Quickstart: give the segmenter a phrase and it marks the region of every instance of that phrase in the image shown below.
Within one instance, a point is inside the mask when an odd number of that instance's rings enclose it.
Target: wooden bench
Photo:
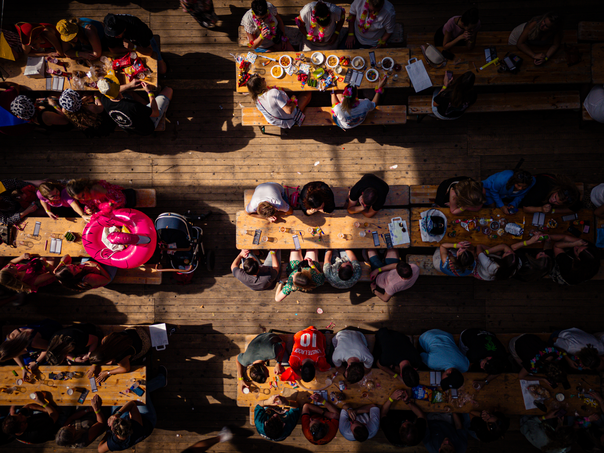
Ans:
[[[371,270],[371,266],[363,261],[359,261],[362,269],[362,273],[360,278],[357,282],[371,282],[370,276]],[[280,278],[281,280],[285,281],[288,279],[289,275],[287,272],[288,263],[282,263],[281,267]],[[324,263],[319,263],[321,271],[322,271]],[[326,284],[330,284],[327,281]]]
[[[385,204],[385,207],[401,206],[407,206],[409,203],[409,186],[405,185],[391,185]],[[349,187],[332,187],[336,207],[343,207],[347,201],[348,197]],[[244,209],[248,206],[251,201],[255,189],[246,189],[244,192]],[[300,185],[300,190],[303,188]]]
[[[604,42],[604,22],[597,22],[581,21],[578,25],[578,41],[600,42]]]
[[[477,38],[477,46],[508,45],[508,41],[511,31],[485,31],[479,30]],[[435,31],[431,32],[422,32],[408,33],[407,38],[407,45],[420,45],[428,43],[433,44],[434,40]],[[564,32],[563,41],[569,43],[577,43],[577,30],[565,30]],[[463,53],[464,46],[457,47],[450,49],[454,54],[458,50]],[[463,59],[463,55],[459,55],[459,58]]]
[[[140,267],[128,269],[119,269],[116,274],[115,277],[110,284],[136,284],[157,285],[161,285],[163,273],[161,272],[155,272],[153,268],[149,267],[141,266]]]
[[[407,111],[406,106],[402,105],[388,105],[386,106],[377,106],[375,110],[368,113],[367,117],[361,125],[397,125],[406,123]],[[302,126],[335,126],[332,118],[331,107],[307,107],[304,112],[306,116]],[[268,126],[270,125],[261,112],[256,107],[244,107],[242,110],[242,126]]]
[[[480,94],[475,104],[467,109],[466,113],[480,113],[503,112],[554,110],[560,110],[577,109],[581,108],[580,96],[578,91],[565,91],[560,92],[543,92],[521,93],[490,93]],[[408,115],[424,115],[432,113],[432,95],[413,95],[408,97]]]

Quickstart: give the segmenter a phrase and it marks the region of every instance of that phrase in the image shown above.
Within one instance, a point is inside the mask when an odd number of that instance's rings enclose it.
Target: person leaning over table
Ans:
[[[261,112],[268,123],[279,127],[291,129],[295,125],[301,126],[305,118],[303,112],[310,101],[312,96],[311,92],[303,93],[299,93],[297,99],[294,95],[290,98],[286,92],[277,87],[268,87],[264,78],[257,74],[253,74],[246,85],[249,92],[256,107]]]
[[[434,36],[434,42],[435,46],[444,48],[442,50],[450,49],[456,46],[466,46],[468,50],[472,50],[475,46],[478,32],[481,27],[481,23],[479,19],[479,13],[478,8],[474,7],[464,12],[462,16],[454,16],[447,21],[442,27],[439,27]]]
[[[291,271],[285,284],[281,282],[277,285],[275,297],[275,301],[279,302],[283,300],[290,294],[297,291],[306,292],[310,292],[317,287],[325,284],[325,275],[322,271],[318,262],[318,250],[307,250],[303,260],[302,257],[302,251],[294,250],[290,250],[290,261],[287,269]]]
[[[390,443],[397,447],[409,447],[418,445],[424,438],[426,434],[427,424],[426,416],[409,395],[408,391],[403,389],[396,389],[382,405],[380,416],[380,425],[386,437]],[[392,404],[396,401],[402,400],[410,410],[390,410]]]
[[[344,130],[349,130],[362,124],[365,120],[369,112],[376,109],[380,96],[383,92],[388,75],[384,75],[380,80],[375,90],[375,94],[372,100],[364,99],[361,102],[358,98],[358,91],[356,86],[349,85],[341,92],[332,91],[331,95],[332,111],[332,118],[335,124]]]
[[[293,339],[294,343],[292,349],[289,359],[289,363],[290,367],[282,374],[281,380],[293,381],[300,379],[305,382],[312,382],[315,378],[317,369],[322,372],[329,371],[331,367],[326,359],[326,342],[325,335],[313,326],[309,327],[296,333]]]
[[[10,109],[11,113],[18,118],[29,122],[43,129],[48,132],[58,132],[71,130],[72,126],[67,117],[63,114],[57,97],[52,96],[45,98],[38,98],[35,102],[27,96],[23,95],[19,95],[11,102]]]
[[[594,213],[595,217],[604,218],[604,183],[602,183],[593,188],[590,193],[590,202],[594,205],[595,209]]]
[[[288,39],[283,21],[274,5],[264,0],[253,0],[251,4],[251,9],[246,12],[241,20],[241,24],[244,28],[248,38],[248,47],[260,51],[268,52],[275,51],[295,51]]]
[[[318,212],[327,213],[332,213],[336,209],[334,194],[331,188],[325,183],[321,181],[315,181],[305,184],[300,192],[300,206],[304,214],[309,216]]]
[[[367,341],[363,333],[359,331],[349,330],[341,330],[333,337],[332,342],[334,349],[332,356],[332,361],[335,367],[343,369],[343,376],[351,385],[362,380],[366,372],[370,372],[374,359],[368,347]]]
[[[376,215],[378,211],[384,207],[389,190],[389,185],[384,181],[378,177],[372,174],[365,174],[349,191],[348,195],[347,208],[349,214],[361,213],[366,217],[370,218]]]
[[[15,26],[20,38],[24,54],[31,56],[45,56],[47,55],[59,57],[65,57],[62,47],[62,43],[59,32],[51,23],[36,23],[18,22]]]
[[[553,234],[549,237],[553,243],[554,265],[550,275],[552,280],[562,285],[575,285],[591,279],[598,273],[601,263],[601,254],[598,248],[592,243],[569,235]]]
[[[15,405],[11,405],[9,415],[5,418],[1,428],[5,434],[15,436],[20,442],[28,444],[41,444],[53,439],[58,429],[57,422],[59,418],[59,413],[54,403],[51,402],[51,393],[36,391],[34,402],[27,404],[17,411]]]
[[[564,426],[563,421],[564,417],[556,417],[556,409],[544,415],[540,416],[534,415],[529,416],[525,415],[520,418],[520,431],[532,445],[543,452],[550,453],[566,453],[570,451],[575,439],[575,435],[573,427],[569,426]]]
[[[264,362],[275,359],[276,363],[274,370],[274,375],[280,375],[286,370],[281,364],[286,352],[286,348],[285,343],[281,337],[274,333],[270,332],[258,335],[251,341],[244,353],[240,353],[237,357],[237,367],[238,391],[242,393],[244,388],[249,388],[248,374],[251,381],[262,384],[266,382],[270,374]]]
[[[255,189],[249,204],[245,208],[246,213],[251,216],[268,220],[275,223],[278,219],[277,214],[281,216],[285,216],[293,214],[293,208],[287,203],[284,189],[279,183],[267,182],[258,185]]]
[[[464,378],[463,373],[468,371],[470,364],[469,360],[460,350],[455,343],[453,336],[449,333],[438,329],[433,329],[423,333],[419,339],[419,344],[424,351],[420,355],[424,363],[430,370],[443,371],[442,375],[441,386],[442,390],[455,389],[459,389],[464,383]]]
[[[60,365],[66,362],[70,365],[73,364],[79,364],[88,362],[89,356],[97,347],[99,341],[98,328],[92,324],[78,324],[58,330],[53,335],[46,350],[46,360],[48,365],[55,366]]]
[[[476,251],[474,246],[468,241],[464,241],[457,243],[441,243],[439,247],[435,250],[433,257],[433,265],[435,269],[449,276],[458,277],[474,276],[476,268]]]
[[[335,258],[332,250],[328,250],[325,254],[323,272],[328,283],[336,289],[348,289],[354,286],[359,280],[362,274],[362,268],[356,256],[352,250],[344,250],[336,251]]]
[[[468,445],[468,430],[464,427],[460,416],[456,413],[450,414],[432,414],[428,417],[426,434],[423,440],[424,445],[429,453],[466,453]]]
[[[13,196],[13,191],[22,190],[32,184],[37,185],[43,181],[28,181],[16,179],[0,179],[0,223],[9,226],[17,224],[30,214],[36,211],[38,207],[36,203],[33,203],[23,210],[20,201]]]
[[[440,89],[435,87],[433,94],[432,107],[433,116],[442,120],[455,120],[462,116],[467,109],[477,101],[477,94],[474,89],[475,77],[474,72],[468,71],[455,79],[447,72],[444,77],[443,85]]]
[[[305,403],[303,407],[301,418],[302,432],[309,442],[315,445],[324,445],[330,442],[336,436],[339,426],[340,409],[334,404],[317,393],[313,393],[310,397],[313,402],[323,403],[323,407],[310,403]]]
[[[71,59],[78,59],[80,58],[92,61],[99,59],[102,55],[103,48],[107,49],[103,23],[98,21],[86,18],[73,18],[68,20],[66,19],[61,20],[57,23],[56,28],[60,35],[64,54]]]
[[[604,85],[599,84],[592,87],[585,99],[583,105],[585,109],[594,120],[601,123],[604,123]]]
[[[115,123],[104,110],[103,106],[94,103],[94,99],[91,95],[82,98],[77,91],[70,89],[65,89],[61,95],[59,102],[63,115],[78,129],[84,132],[85,135],[90,138],[96,136],[105,136],[114,131],[115,127]]]
[[[535,183],[521,201],[520,206],[526,214],[531,214],[537,212],[547,213],[562,215],[571,214],[579,211],[582,207],[581,200],[581,195],[575,183],[568,177],[564,175],[556,175],[544,173],[535,176]]]
[[[477,212],[481,210],[486,200],[485,191],[482,183],[465,176],[459,176],[442,181],[438,186],[434,203],[440,207],[448,207],[451,215],[463,215],[463,211]]]
[[[393,4],[387,0],[354,0],[350,8],[347,20],[348,24],[346,40],[342,42],[340,48],[355,49],[361,48],[365,49],[382,47],[386,47],[388,41],[395,29],[396,23],[396,14]]]
[[[370,287],[373,294],[385,302],[388,302],[393,295],[397,293],[408,289],[414,285],[420,275],[420,271],[418,266],[414,264],[409,264],[399,258],[399,254],[397,249],[392,248],[387,251],[384,263],[380,259],[376,249],[369,249],[367,253],[371,265],[372,271],[370,275],[371,281]]]
[[[337,50],[340,39],[340,35],[345,19],[345,9],[330,3],[319,0],[307,4],[303,7],[295,21],[301,33],[304,38],[302,44],[302,51],[327,50]]]
[[[36,194],[42,207],[48,216],[54,220],[58,220],[60,216],[65,217],[73,217],[76,213],[83,218],[90,218],[84,212],[77,201],[72,198],[67,192],[65,184],[59,181],[51,179],[43,182],[38,186]]]
[[[55,437],[55,441],[58,446],[74,448],[86,448],[101,434],[106,430],[107,422],[102,410],[102,398],[97,394],[90,400],[90,408],[81,409],[72,414],[58,431]]]
[[[254,423],[259,434],[263,437],[273,441],[279,442],[285,440],[291,433],[295,427],[300,416],[300,410],[296,401],[290,401],[281,396],[273,395],[268,400],[259,401],[254,410]],[[287,406],[291,407],[288,409],[280,406]]]
[[[501,412],[498,411],[492,412],[485,410],[479,411],[471,411],[470,414],[471,420],[468,428],[469,434],[481,441],[486,443],[495,441],[501,439],[505,434],[509,428],[510,424],[510,419]]]
[[[54,282],[56,278],[53,273],[56,265],[56,261],[52,259],[46,259],[42,257],[32,257],[28,252],[21,255],[11,260],[0,272],[0,284],[14,291],[21,293],[36,293],[42,287],[49,285]]]
[[[271,250],[263,265],[254,254],[248,250],[242,250],[236,257],[231,265],[231,271],[236,278],[247,287],[255,291],[272,290],[279,279],[281,268],[281,250]]]
[[[339,424],[340,432],[344,438],[350,441],[354,441],[363,442],[374,437],[379,432],[380,418],[380,407],[376,404],[367,404],[352,410],[350,403],[345,403],[340,413]]]
[[[385,373],[392,377],[401,381],[407,386],[411,388],[415,387],[420,384],[418,370],[422,365],[422,360],[418,350],[414,346],[408,336],[400,332],[385,328],[380,328],[375,335],[375,344],[373,353],[375,360],[374,364]]]
[[[535,16],[531,20],[516,27],[511,33],[508,40],[508,45],[514,45],[521,51],[533,59],[535,65],[541,65],[554,55],[561,45],[563,37],[563,22],[562,17],[552,12],[548,12],[540,16]],[[541,49],[537,53],[532,49],[536,47]]]
[[[560,362],[564,359],[567,364],[572,366],[572,359],[565,352],[550,346],[538,336],[533,334],[523,334],[513,338],[509,341],[508,348],[511,355],[522,368],[518,375],[518,379],[523,379],[532,374],[543,373],[551,386],[559,383],[566,384],[568,383],[565,370]]]
[[[596,336],[577,328],[570,328],[554,332],[549,339],[553,346],[577,357],[583,368],[591,370],[604,371],[604,337],[601,333]]]
[[[499,340],[494,333],[478,328],[471,328],[463,330],[460,335],[458,343],[460,351],[467,357],[470,363],[470,371],[481,372],[488,373],[484,379],[474,382],[483,387],[487,385],[493,380],[497,378],[501,373],[505,372],[508,364],[508,352]]]
[[[516,170],[507,170],[494,174],[482,181],[483,186],[486,192],[486,200],[485,204],[492,208],[500,209],[506,215],[511,214],[510,209],[518,210],[519,205],[524,197],[537,181],[530,173],[524,170],[518,169]]]

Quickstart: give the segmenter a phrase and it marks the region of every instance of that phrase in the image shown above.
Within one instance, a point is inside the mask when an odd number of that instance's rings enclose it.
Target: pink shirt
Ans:
[[[65,188],[61,192],[61,196],[60,200],[56,201],[51,201],[46,198],[41,194],[39,190],[36,193],[39,200],[46,202],[49,206],[56,207],[71,207],[71,203],[75,200],[69,196]]]
[[[443,34],[448,32],[451,33],[453,39],[454,39],[463,34],[464,30],[456,24],[456,20],[462,16],[454,16],[446,22],[446,23],[443,27]],[[481,26],[480,20],[477,24],[474,32],[479,30]]]
[[[393,269],[389,271],[380,273],[376,278],[376,284],[380,287],[384,289],[387,294],[392,296],[394,294],[407,289],[414,285],[419,276],[420,272],[419,267],[414,264],[410,264],[412,271],[412,276],[408,279],[404,279],[399,276],[396,269]]]

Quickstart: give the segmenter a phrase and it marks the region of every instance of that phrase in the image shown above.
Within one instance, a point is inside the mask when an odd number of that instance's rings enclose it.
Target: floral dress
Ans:
[[[297,260],[292,260],[289,264],[289,269],[290,273],[288,279],[286,283],[282,289],[283,294],[287,296],[293,292],[298,291],[298,288],[294,286],[293,279],[294,274],[298,272],[299,265],[301,262]],[[319,263],[313,262],[316,269],[311,268],[307,267],[310,271],[312,280],[317,287],[323,285],[325,282],[325,275],[319,271],[320,267]]]

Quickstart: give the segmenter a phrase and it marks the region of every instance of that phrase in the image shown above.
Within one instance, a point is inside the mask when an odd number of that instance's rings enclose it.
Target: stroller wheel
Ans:
[[[208,272],[213,272],[215,265],[215,254],[213,250],[208,250],[205,256],[205,260],[206,268]]]

